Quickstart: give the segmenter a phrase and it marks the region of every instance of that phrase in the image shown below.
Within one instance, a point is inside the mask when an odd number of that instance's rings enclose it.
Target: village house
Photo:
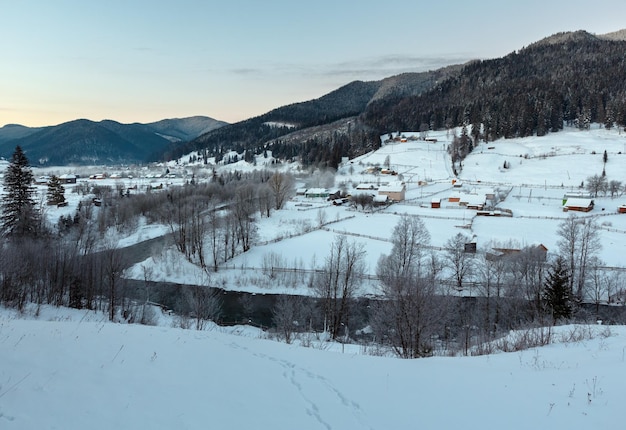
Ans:
[[[568,198],[563,206],[563,211],[572,211],[589,212],[594,208],[594,203],[592,199],[588,198]]]
[[[398,183],[393,183],[388,185],[380,186],[378,189],[378,195],[386,195],[389,199],[389,200],[398,202],[405,200],[405,193],[406,189],[404,183],[396,182]]]
[[[491,251],[486,252],[486,259],[492,261],[502,258],[520,253],[523,249],[517,248],[509,248],[495,247]],[[537,245],[533,245],[524,249],[533,252],[535,252],[540,256],[542,260],[546,260],[547,256],[548,249],[542,243]]]
[[[573,193],[565,193],[562,200],[562,205],[565,205],[568,199],[574,198],[591,199],[592,195],[587,193],[575,192]]]
[[[330,194],[328,190],[323,188],[309,188],[305,193],[305,197],[310,198],[316,198],[318,197],[327,198]]]
[[[357,184],[356,190],[360,191],[373,190],[378,190],[378,186],[373,184],[367,184],[363,183],[358,185]]]
[[[77,176],[72,174],[63,174],[59,176],[59,179],[62,184],[75,184],[77,180]]]
[[[389,202],[389,197],[386,195],[382,195],[378,194],[380,195],[375,195],[373,198],[373,203],[375,206],[379,206],[388,204]]]

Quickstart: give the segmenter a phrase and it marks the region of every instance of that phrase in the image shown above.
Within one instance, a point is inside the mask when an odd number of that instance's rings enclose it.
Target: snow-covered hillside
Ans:
[[[557,344],[525,351],[468,358],[436,358],[412,360],[364,356],[359,349],[303,348],[262,339],[257,332],[242,328],[237,336],[216,328],[201,332],[171,328],[106,323],[104,316],[43,308],[39,320],[21,319],[8,310],[0,310],[0,428],[7,430],[46,429],[218,429],[371,429],[455,428],[512,429],[599,429],[616,427],[623,419],[626,336],[625,327],[562,327],[552,335]],[[559,342],[573,335],[579,341],[565,344]]]

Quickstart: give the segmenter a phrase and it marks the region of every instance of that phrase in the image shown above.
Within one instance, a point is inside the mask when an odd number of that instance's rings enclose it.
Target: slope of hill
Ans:
[[[123,124],[109,120],[95,122],[84,119],[72,121],[58,125],[40,128],[30,128],[17,125],[7,126],[0,129],[0,155],[9,158],[17,144],[21,146],[33,165],[100,164],[142,162],[157,160],[173,143],[194,138],[200,133],[220,127],[225,123],[206,117],[189,118],[165,120],[150,124]]]
[[[0,144],[4,143],[4,142],[25,137],[34,133],[42,129],[41,127],[33,128],[35,127],[27,127],[17,124],[8,124],[0,128]]]
[[[167,119],[147,124],[146,125],[164,137],[174,142],[179,141],[188,141],[193,139],[212,130],[228,125],[228,123],[203,116],[195,116],[186,118]]]
[[[236,336],[214,326],[206,331],[107,323],[84,311],[71,314],[58,309],[50,311],[44,308],[40,320],[24,320],[5,310],[0,310],[1,343],[0,354],[0,427],[6,430],[55,428],[72,429],[203,428],[260,429],[360,429],[375,430],[420,428],[462,428],[479,426],[485,429],[527,429],[566,428],[572,430],[612,428],[623,419],[623,400],[626,396],[624,354],[626,331],[623,326],[568,326],[552,329],[553,346],[480,357],[440,357],[416,360],[406,360],[361,355],[362,347],[312,341],[320,349],[299,347],[261,339],[261,332],[236,326],[232,331],[244,334]],[[568,337],[579,342],[564,343]]]
[[[541,135],[562,129],[564,122],[587,128],[591,122],[626,125],[626,90],[623,85],[623,78],[626,74],[626,60],[623,54],[626,49],[626,41],[601,38],[582,31],[554,35],[502,58],[468,63],[459,74],[451,77],[424,94],[399,100],[386,98],[370,104],[364,116],[366,124],[378,130],[382,133],[395,130],[419,130],[424,123],[432,129],[441,129],[472,124],[477,137],[487,140],[520,136]]]
[[[370,133],[370,128],[358,118],[372,101],[380,99],[394,99],[419,94],[431,88],[434,84],[447,77],[459,72],[461,66],[453,66],[433,71],[418,73],[407,73],[377,81],[367,82],[355,81],[315,100],[283,106],[258,117],[227,126],[201,136],[173,153],[167,154],[166,158],[176,158],[185,153],[194,150],[207,150],[210,155],[216,155],[224,149],[233,149],[239,152],[248,149],[258,153],[270,147],[278,157],[289,158],[311,153],[311,146],[316,154],[303,156],[304,163],[321,162],[336,167],[336,156],[331,154],[352,155],[370,150],[374,141],[378,140],[376,133]],[[330,146],[337,141],[337,136],[345,141],[341,149]],[[309,142],[309,148],[301,147],[304,142]],[[353,123],[351,127],[344,127],[347,122]],[[334,129],[332,124],[339,126]]]

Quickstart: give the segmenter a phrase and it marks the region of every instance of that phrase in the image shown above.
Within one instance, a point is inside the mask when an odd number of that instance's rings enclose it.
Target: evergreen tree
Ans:
[[[40,216],[36,209],[35,201],[33,196],[35,192],[33,185],[33,175],[28,160],[20,146],[17,146],[4,176],[4,194],[1,204],[0,233],[7,236],[35,236],[39,230],[39,222]]]
[[[571,317],[572,311],[571,292],[569,288],[569,276],[565,262],[560,255],[550,269],[546,280],[544,284],[544,300],[548,309],[551,313],[555,322],[560,319],[567,319]]]
[[[48,182],[47,187],[48,185],[47,196],[47,202],[50,204],[57,204],[64,203],[65,199],[64,194],[65,190],[59,179],[56,175],[53,175]]]

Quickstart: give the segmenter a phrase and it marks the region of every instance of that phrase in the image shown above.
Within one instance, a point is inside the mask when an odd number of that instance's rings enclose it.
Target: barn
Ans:
[[[570,211],[589,212],[593,209],[594,203],[592,199],[588,198],[568,198],[566,202],[563,206],[563,211]]]

